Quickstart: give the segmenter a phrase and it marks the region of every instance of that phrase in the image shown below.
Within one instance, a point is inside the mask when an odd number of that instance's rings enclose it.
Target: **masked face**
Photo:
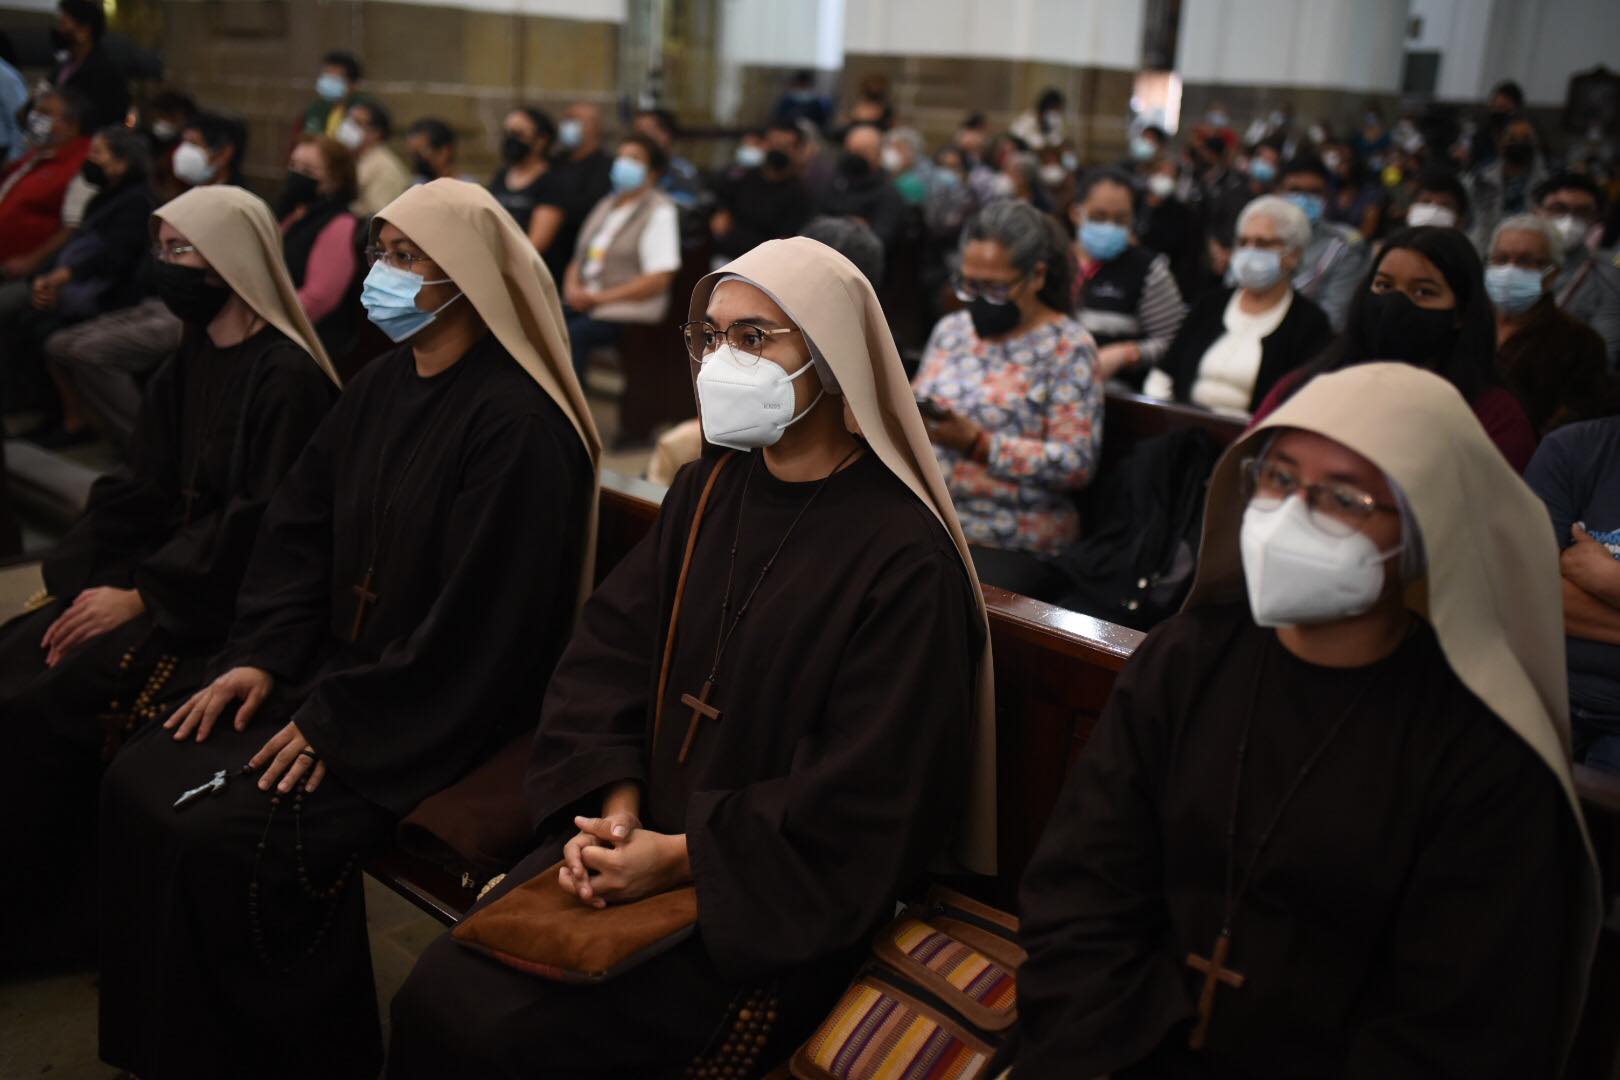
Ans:
[[[1457,214],[1448,207],[1433,202],[1416,202],[1407,210],[1406,223],[1413,227],[1427,226],[1442,227],[1455,227],[1457,223]]]
[[[358,150],[365,142],[367,133],[366,128],[352,115],[343,120],[338,129],[335,136],[338,141],[352,151]]]
[[[623,194],[637,190],[646,183],[649,172],[647,165],[638,159],[622,153],[613,161],[610,171],[610,183],[614,193]]]
[[[1451,308],[1437,309],[1420,307],[1403,292],[1394,289],[1366,295],[1361,311],[1361,331],[1367,358],[1382,360],[1399,360],[1426,367],[1451,354],[1457,341],[1456,312]]]
[[[228,287],[210,281],[211,270],[159,260],[150,264],[149,279],[155,293],[177,318],[186,323],[197,326],[205,326],[212,321],[233,294]]]
[[[1243,288],[1258,292],[1269,289],[1276,284],[1282,275],[1281,254],[1275,250],[1250,247],[1240,247],[1233,253],[1230,264],[1234,279]]]
[[[1245,510],[1240,533],[1241,556],[1252,616],[1258,626],[1271,627],[1318,624],[1361,615],[1375,607],[1386,585],[1386,561],[1400,550],[1380,552],[1371,538],[1358,530],[1342,536],[1325,531],[1314,521],[1303,497],[1296,495],[1279,501],[1256,496]]]
[[[334,104],[344,99],[349,91],[348,83],[344,77],[333,72],[323,72],[316,81],[316,93],[323,100]]]
[[[380,260],[373,265],[364,282],[361,299],[369,320],[395,343],[401,343],[414,336],[434,321],[439,314],[464,294],[458,293],[436,309],[426,312],[417,306],[417,297],[424,285],[453,284],[450,278],[427,280],[421,275],[390,266],[386,261]]]
[[[1494,306],[1506,314],[1520,314],[1530,309],[1542,296],[1545,290],[1545,279],[1541,271],[1513,265],[1494,265],[1487,268],[1484,278],[1485,288]]]
[[[188,185],[195,186],[211,183],[217,175],[218,168],[210,159],[207,150],[193,142],[182,142],[175,150],[172,160],[172,167],[175,177]]]
[[[1079,230],[1078,238],[1082,246],[1091,257],[1102,262],[1110,261],[1125,251],[1129,243],[1129,230],[1124,226],[1110,221],[1084,221]]]
[[[1325,210],[1325,199],[1323,195],[1311,192],[1296,191],[1285,193],[1283,197],[1300,209],[1310,223],[1314,226],[1321,221]]]
[[[788,427],[805,417],[826,391],[822,390],[804,410],[795,413],[796,395],[794,382],[814,366],[810,360],[791,373],[771,360],[743,353],[728,343],[705,357],[696,380],[701,412],[701,423],[706,440],[717,445],[744,451],[776,445]]]

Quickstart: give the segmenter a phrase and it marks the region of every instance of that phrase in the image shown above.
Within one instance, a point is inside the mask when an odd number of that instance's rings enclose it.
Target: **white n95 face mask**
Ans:
[[[728,343],[715,350],[700,367],[697,383],[703,433],[710,443],[741,451],[773,446],[785,430],[809,412],[825,392],[824,388],[804,411],[795,415],[795,380],[814,366],[811,360],[791,374],[770,360],[741,354]]]
[[[1279,506],[1251,501],[1244,513],[1240,535],[1241,553],[1251,611],[1257,625],[1265,627],[1318,624],[1359,615],[1373,608],[1382,593],[1386,581],[1385,561],[1402,549],[1380,552],[1369,537],[1358,531],[1345,536],[1332,535],[1314,525],[1303,497],[1289,497]]]

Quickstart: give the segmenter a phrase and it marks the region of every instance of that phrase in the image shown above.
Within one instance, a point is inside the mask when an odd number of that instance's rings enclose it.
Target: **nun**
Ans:
[[[1600,924],[1596,869],[1572,784],[1558,558],[1543,508],[1486,436],[1463,397],[1443,379],[1407,364],[1371,363],[1316,378],[1226,454],[1211,480],[1199,572],[1184,611],[1151,633],[1124,669],[1021,885],[1025,962],[1019,973],[1020,1042],[1015,1080],[1054,1077],[1561,1077]]]
[[[387,841],[398,818],[487,758],[532,721],[590,578],[599,440],[572,370],[555,287],[531,245],[483,188],[449,178],[408,190],[373,221],[364,302],[369,318],[400,346],[363,369],[310,442],[267,512],[226,644],[212,663],[215,679],[128,745],[102,785],[101,1057],[144,1077],[361,1077],[381,1068],[381,1045],[359,877],[365,856]]]
[[[0,716],[6,724],[8,750],[0,776],[0,864],[29,870],[5,875],[0,911],[7,963],[59,949],[65,941],[88,943],[88,936],[40,932],[61,918],[82,927],[88,918],[86,867],[94,847],[97,790],[103,764],[131,733],[162,718],[204,680],[206,663],[227,635],[238,590],[267,504],[334,400],[338,378],[302,310],[284,264],[279,233],[267,205],[241,188],[220,186],[195,189],[160,208],[151,216],[152,287],[184,324],[180,348],[150,380],[128,463],[94,483],[84,515],[42,564],[46,592],[0,630]]]
[[[812,239],[771,240],[698,283],[685,330],[705,437],[722,451],[683,467],[666,497],[654,528],[593,595],[549,688],[524,785],[537,847],[487,895],[486,909],[520,887],[559,891],[564,903],[602,910],[691,885],[697,909],[692,933],[669,949],[596,986],[550,981],[505,965],[447,936],[428,948],[393,1004],[388,1075],[396,1080],[468,1075],[493,1078],[748,1075],[784,1058],[830,1008],[901,892],[937,857],[989,872],[995,856],[993,692],[984,608],[967,548],[873,288],[849,260]]]

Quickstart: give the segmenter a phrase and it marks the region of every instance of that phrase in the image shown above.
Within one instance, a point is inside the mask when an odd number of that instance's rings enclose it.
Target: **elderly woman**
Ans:
[[[563,288],[574,370],[583,379],[590,349],[616,343],[624,324],[652,324],[661,321],[668,307],[670,286],[681,265],[678,215],[674,203],[657,186],[668,163],[668,153],[649,137],[635,133],[623,139],[610,171],[611,192],[593,208],[580,230],[575,253],[565,272]]]
[[[1060,582],[1047,561],[1079,537],[1080,525],[1072,494],[1090,482],[1100,453],[1104,393],[1096,372],[1096,348],[1090,335],[1066,313],[1073,275],[1066,238],[1049,218],[1020,200],[1000,200],[987,206],[964,228],[956,293],[968,308],[943,317],[933,331],[914,383],[936,452],[983,581],[1040,598],[1053,593]]]
[[[1519,399],[1538,435],[1569,422],[1612,415],[1620,408],[1620,399],[1613,378],[1607,373],[1604,341],[1592,328],[1561,310],[1554,298],[1563,258],[1563,244],[1551,221],[1538,215],[1528,214],[1505,218],[1493,232],[1484,283],[1495,309],[1498,347],[1497,364],[1505,385]]]
[[[1311,359],[1332,340],[1327,317],[1313,301],[1294,292],[1291,281],[1311,237],[1311,227],[1302,210],[1277,196],[1263,196],[1249,203],[1239,216],[1230,272],[1237,286],[1208,293],[1193,306],[1160,364],[1148,377],[1144,390],[1151,396],[1195,404],[1221,413],[1250,414],[1284,375]]]

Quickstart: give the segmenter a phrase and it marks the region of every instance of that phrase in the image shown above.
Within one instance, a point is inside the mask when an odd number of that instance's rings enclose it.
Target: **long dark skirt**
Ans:
[[[375,1077],[382,1055],[360,875],[364,857],[386,841],[394,823],[392,815],[366,802],[329,775],[295,812],[295,798],[259,791],[252,777],[233,778],[224,790],[178,811],[171,806],[182,791],[204,782],[220,769],[237,770],[277,731],[280,723],[266,721],[239,733],[222,725],[204,743],[176,742],[162,729],[150,729],[130,741],[108,770],[101,791],[101,1057],[148,1080],[231,1077]],[[308,893],[327,889],[342,877],[345,885],[330,899]]]
[[[561,984],[521,973],[464,947],[445,935],[428,947],[392,1004],[387,1080],[600,1080],[618,1078],[645,1080],[711,1074],[742,1078],[760,1075],[786,1059],[828,1011],[851,974],[856,958],[844,957],[756,985],[729,983],[715,970],[698,935],[612,981],[594,986]],[[560,859],[560,848],[550,847],[531,854],[482,902],[487,904]]]
[[[200,652],[181,649],[144,615],[80,646],[54,668],[46,668],[39,640],[64,607],[59,601],[0,626],[0,728],[7,752],[0,754],[0,865],[9,868],[0,878],[0,970],[93,957],[97,793],[104,764],[132,731],[170,712],[201,684],[207,664]]]

